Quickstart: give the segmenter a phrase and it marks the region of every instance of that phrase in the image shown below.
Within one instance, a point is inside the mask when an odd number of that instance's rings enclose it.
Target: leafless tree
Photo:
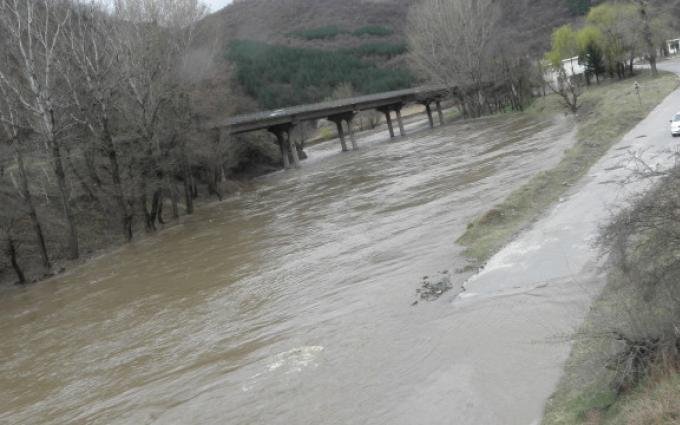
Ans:
[[[569,75],[563,66],[561,66],[556,71],[556,80],[548,82],[548,85],[552,92],[560,96],[565,106],[567,106],[572,113],[576,113],[578,110],[580,105],[579,100],[582,93],[582,84],[578,76]]]
[[[115,5],[115,17],[126,24],[119,26],[118,43],[122,58],[129,101],[123,110],[126,115],[126,121],[132,125],[138,139],[140,155],[137,160],[140,172],[136,177],[136,195],[144,217],[147,231],[154,231],[164,194],[173,189],[169,182],[171,172],[167,159],[172,157],[168,153],[170,145],[161,141],[164,125],[164,108],[169,107],[174,113],[182,102],[175,99],[186,96],[181,84],[180,74],[186,63],[197,23],[204,15],[207,9],[197,0],[161,0],[154,2],[139,0],[116,0]],[[150,193],[153,201],[148,201]]]
[[[79,254],[78,236],[74,213],[70,201],[70,196],[62,153],[63,136],[71,124],[66,112],[69,106],[60,95],[56,65],[57,46],[63,30],[71,18],[71,10],[66,3],[50,0],[0,0],[0,36],[5,40],[2,51],[4,56],[0,62],[0,85],[4,86],[4,91],[21,110],[22,115],[33,132],[39,136],[49,154],[56,179],[68,230],[68,250],[70,258],[77,258]]]
[[[493,53],[494,33],[498,31],[500,15],[498,5],[493,0],[426,0],[410,10],[407,32],[411,63],[417,72],[431,81],[451,87],[458,87],[470,107],[472,115],[480,115],[485,102],[483,89],[493,65]]]
[[[125,76],[121,68],[119,45],[115,39],[118,35],[117,24],[107,13],[105,7],[99,2],[94,1],[88,4],[82,4],[74,10],[73,15],[63,30],[64,36],[60,46],[63,51],[59,59],[60,68],[68,86],[70,95],[76,107],[72,114],[73,119],[86,130],[89,136],[85,138],[94,150],[103,152],[107,160],[111,183],[110,193],[114,199],[120,218],[122,233],[129,242],[133,236],[133,215],[129,200],[125,195],[125,184],[120,162],[120,155],[114,141],[115,133],[114,113],[122,93],[119,88],[124,82]],[[104,190],[94,162],[94,155],[85,155],[86,164],[89,174],[105,196],[109,195],[108,190]],[[86,146],[85,151],[91,150]]]

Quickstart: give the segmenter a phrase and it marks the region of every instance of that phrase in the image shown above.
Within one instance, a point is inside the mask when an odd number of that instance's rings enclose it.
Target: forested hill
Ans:
[[[419,83],[419,76],[410,72],[406,59],[406,25],[409,8],[418,6],[418,0],[235,0],[233,4],[207,17],[202,24],[203,41],[219,50],[218,59],[223,62],[223,73],[229,72],[235,86],[236,110],[240,112],[260,108],[276,108],[289,105],[322,100],[332,96],[337,86],[350,86],[358,95],[402,88]],[[503,25],[498,31],[509,32],[522,43],[522,51],[531,56],[539,57],[548,49],[551,31],[557,26],[569,22],[577,22],[597,0],[499,0],[502,9]],[[659,3],[676,4],[677,0],[659,0]]]

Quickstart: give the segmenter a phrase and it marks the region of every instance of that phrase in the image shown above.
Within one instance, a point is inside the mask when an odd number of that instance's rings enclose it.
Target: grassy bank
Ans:
[[[467,231],[456,241],[466,247],[465,254],[481,265],[564,194],[572,185],[578,181],[605,152],[649,113],[659,103],[678,86],[678,76],[665,72],[655,79],[645,73],[636,78],[641,85],[640,100],[636,97],[632,79],[604,83],[587,88],[582,96],[582,105],[576,117],[578,125],[576,145],[565,152],[563,159],[555,168],[538,174],[526,184],[509,195],[507,199],[470,223]],[[535,102],[526,113],[549,114],[562,113],[565,109],[556,95],[550,95]]]

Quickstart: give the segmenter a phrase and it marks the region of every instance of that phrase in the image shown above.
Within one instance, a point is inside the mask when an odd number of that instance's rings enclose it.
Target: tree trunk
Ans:
[[[209,183],[208,188],[210,194],[214,194],[217,197],[219,201],[223,201],[223,196],[219,188],[220,175],[219,171],[219,167],[210,167],[214,170],[208,178]]]
[[[67,159],[68,165],[71,171],[91,202],[94,203],[97,209],[105,213],[106,211],[104,207],[90,186],[85,180],[78,170],[73,162],[69,152]]]
[[[133,238],[133,233],[132,224],[133,220],[132,211],[127,204],[123,188],[118,156],[109,127],[108,117],[106,115],[102,120],[102,131],[101,140],[108,159],[109,165],[111,169],[111,175],[113,186],[113,190],[115,201],[118,206],[120,218],[122,226],[121,230],[127,242],[130,242]]]
[[[23,199],[26,204],[28,212],[37,240],[43,266],[48,272],[51,268],[51,263],[48,254],[44,235],[31,194],[22,153],[18,147],[16,147],[15,152],[17,160],[20,180],[21,192]]]
[[[152,210],[151,214],[154,221],[154,223],[157,219],[160,224],[165,224],[162,216],[163,202],[163,189],[157,189],[154,193],[152,204]]]
[[[140,196],[140,205],[145,221],[145,229],[147,233],[152,233],[156,231],[155,220],[155,215],[148,209],[147,200],[146,188],[144,187]]]
[[[181,156],[180,161],[182,176],[184,192],[186,213],[188,215],[192,215],[194,211],[193,201],[192,184],[190,170],[186,156],[185,147],[184,142],[180,142],[182,143],[180,153]]]
[[[634,76],[634,59],[632,56],[629,60],[628,68],[629,70],[629,74],[631,77]]]
[[[9,257],[11,265],[17,276],[18,280],[17,284],[21,284],[22,285],[26,283],[26,279],[22,269],[18,263],[17,257],[17,253],[15,243],[12,237],[8,233],[7,238],[7,253]]]
[[[176,186],[173,182],[171,185],[171,192],[172,212],[172,216],[175,220],[179,219],[179,206],[178,191]]]
[[[78,237],[74,214],[70,204],[67,187],[60,147],[58,141],[51,139],[50,145],[54,171],[57,181],[59,190],[63,205],[64,215],[67,223],[68,231],[68,259],[77,259],[79,255]]]
[[[642,34],[644,43],[647,50],[648,57],[653,77],[658,75],[657,65],[656,63],[657,57],[656,47],[654,44],[653,36],[649,16],[647,12],[648,8],[648,0],[638,0],[639,12],[642,19]]]

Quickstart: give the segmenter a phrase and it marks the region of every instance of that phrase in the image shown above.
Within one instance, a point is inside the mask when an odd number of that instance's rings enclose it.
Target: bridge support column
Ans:
[[[401,137],[403,137],[406,135],[405,131],[401,114],[401,105],[400,107],[396,108],[395,109],[398,125],[400,132]]]
[[[344,130],[342,124],[342,120],[337,120],[335,122],[338,134],[339,140],[340,138],[341,148],[342,152],[346,152],[350,149],[348,149],[346,144]]]
[[[293,164],[296,168],[300,166],[299,158],[295,144],[291,141],[290,134],[294,124],[281,124],[268,128],[269,132],[275,135],[281,152],[284,169],[288,169],[291,168],[290,158],[292,157],[293,161]]]
[[[299,168],[300,166],[300,160],[298,154],[297,147],[295,143],[291,138],[290,133],[291,133],[291,129],[289,128],[286,132],[288,147],[293,160],[293,164],[295,168]]]
[[[444,125],[444,117],[441,105],[441,101],[440,100],[436,100],[436,107],[440,123],[440,125]]]
[[[434,128],[434,122],[431,108],[430,104],[432,103],[429,101],[425,101],[421,103],[425,106],[425,107],[428,118],[428,120],[430,128]]]
[[[348,112],[328,117],[328,121],[335,122],[343,153],[349,151],[346,142],[345,133],[343,125],[343,121],[347,123],[347,130],[353,150],[356,150],[358,147],[354,135],[352,127],[352,121],[355,115],[355,112]]]
[[[290,167],[290,159],[289,161],[288,153],[286,147],[285,139],[281,138],[278,142],[282,156],[282,158],[284,169],[289,169]]]
[[[383,113],[385,116],[386,122],[388,127],[389,135],[390,133],[390,138],[394,138],[395,137],[394,130],[392,122],[391,113],[392,107],[390,106],[386,106],[377,109],[378,111]]]
[[[353,117],[352,118],[346,119],[347,126],[350,140],[352,147],[353,150],[357,150],[358,148],[353,129],[352,127]]]

